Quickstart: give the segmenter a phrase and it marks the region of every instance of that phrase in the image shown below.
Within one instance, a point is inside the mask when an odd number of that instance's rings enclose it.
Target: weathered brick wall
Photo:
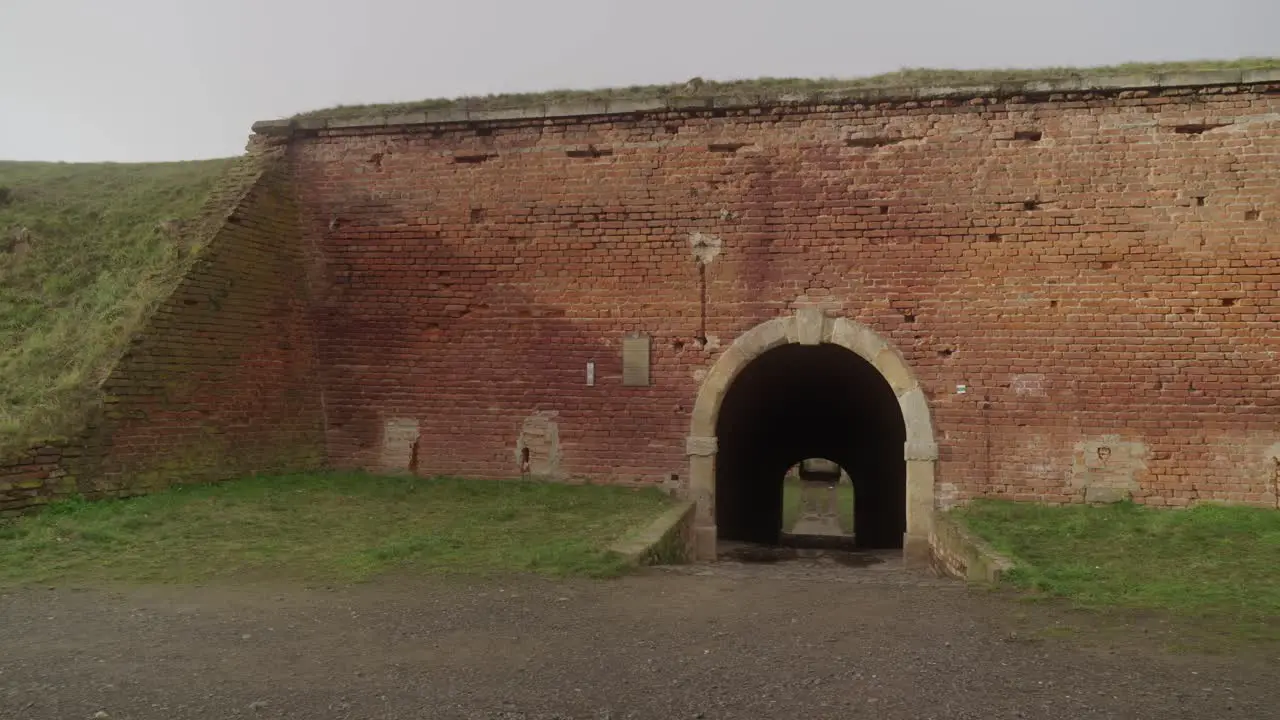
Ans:
[[[207,252],[159,309],[105,384],[107,440],[102,446],[101,466],[92,479],[97,492],[131,492],[151,485],[224,479],[250,474],[316,468],[324,463],[320,385],[315,382],[315,343],[307,316],[308,299],[296,204],[286,171],[276,163],[268,162],[262,175],[233,212]]]
[[[52,498],[67,495],[76,492],[75,478],[69,475],[65,462],[72,459],[63,456],[68,449],[61,445],[43,444],[0,459],[0,517],[17,513],[25,509],[45,504]]]
[[[520,471],[521,447],[530,447],[531,472],[623,482],[663,483],[686,474],[685,438],[701,375],[740,332],[800,305],[816,305],[868,325],[895,343],[922,381],[934,416],[941,454],[937,477],[941,505],[979,495],[1068,503],[1132,490],[1141,502],[1177,505],[1209,498],[1275,505],[1280,431],[1280,332],[1280,95],[1275,87],[1254,86],[668,113],[390,128],[332,128],[293,138],[292,157],[318,291],[315,309],[326,395],[328,450],[334,464],[376,467],[413,463],[419,472],[508,477]],[[651,387],[623,387],[620,380],[620,341],[631,330],[653,335]],[[691,242],[721,244],[705,271],[705,294]],[[596,384],[584,382],[588,361],[596,363]]]
[[[59,445],[42,447],[0,463],[0,512],[14,512],[76,492],[91,497],[134,495],[174,483],[218,480],[261,472],[279,472],[317,468],[324,463],[321,387],[316,381],[315,342],[306,312],[309,303],[296,204],[286,168],[277,151],[264,153],[245,164],[219,188],[235,196],[210,200],[215,209],[226,204],[206,247],[177,288],[158,307],[102,386],[104,402],[81,434]]]

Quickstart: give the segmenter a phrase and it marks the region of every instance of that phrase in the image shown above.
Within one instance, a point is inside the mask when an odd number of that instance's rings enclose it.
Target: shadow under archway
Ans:
[[[855,498],[854,521],[855,543],[862,548],[901,548],[906,527],[906,466],[903,450],[907,430],[895,392],[876,368],[853,352],[834,344],[810,345],[790,344],[770,349],[749,363],[733,381],[724,397],[716,423],[715,516],[720,539],[775,544],[781,540],[784,473],[805,458],[827,458],[845,468],[853,481]]]

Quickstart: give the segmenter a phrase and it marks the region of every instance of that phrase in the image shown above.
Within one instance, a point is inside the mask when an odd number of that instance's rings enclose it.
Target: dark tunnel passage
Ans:
[[[855,544],[861,548],[901,548],[906,527],[906,466],[904,458],[905,425],[896,396],[888,384],[872,365],[844,347],[827,344],[812,346],[789,344],[770,350],[751,362],[736,378],[725,395],[717,420],[718,448],[715,475],[716,519],[718,534],[721,539],[776,544],[781,540],[783,478],[789,467],[806,458],[826,458],[839,464],[853,480]]]

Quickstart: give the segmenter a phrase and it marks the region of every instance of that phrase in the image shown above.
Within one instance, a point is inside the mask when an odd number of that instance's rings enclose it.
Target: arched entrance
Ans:
[[[855,518],[855,534],[861,529],[860,545],[872,547],[903,547],[909,560],[928,560],[928,537],[932,527],[934,467],[938,454],[924,394],[899,352],[872,330],[843,318],[828,318],[817,308],[805,308],[791,316],[768,321],[743,334],[720,357],[703,382],[695,405],[688,442],[691,493],[697,502],[696,541],[699,558],[714,559],[717,537],[776,542],[781,498],[777,483],[790,465],[809,457],[827,457],[863,477],[861,516]]]
[[[905,531],[905,427],[894,391],[871,364],[845,348],[831,344],[808,345],[786,344],[766,351],[747,364],[731,384],[722,401],[716,424],[717,450],[715,465],[715,519],[719,539],[776,544],[782,537],[784,475],[790,467],[807,458],[825,458],[845,470],[853,481],[854,537],[858,548],[901,548]]]

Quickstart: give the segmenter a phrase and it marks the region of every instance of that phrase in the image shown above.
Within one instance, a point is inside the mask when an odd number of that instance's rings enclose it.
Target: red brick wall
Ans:
[[[208,245],[174,292],[161,303],[103,385],[104,403],[81,434],[71,440],[0,461],[0,512],[14,512],[77,492],[92,497],[132,495],[176,483],[217,480],[257,473],[294,471],[320,467],[324,461],[321,385],[316,381],[315,342],[306,312],[309,302],[296,203],[285,165],[265,154],[237,169],[241,176],[226,178],[220,190],[236,196],[211,200],[211,206],[227,205],[230,214],[218,219]]]
[[[517,474],[519,437],[527,423],[554,430],[560,475],[657,483],[687,472],[684,443],[700,373],[740,332],[800,305],[817,305],[875,328],[901,350],[927,390],[941,448],[937,490],[943,504],[980,494],[1059,502],[1085,499],[1085,485],[1113,471],[1094,467],[1104,450],[1149,504],[1182,504],[1207,498],[1276,504],[1274,454],[1280,443],[1280,298],[1280,93],[1258,87],[729,111],[388,129],[332,129],[294,140],[291,151],[317,290],[315,309],[326,395],[328,451],[337,465],[377,466],[384,462],[383,427],[390,418],[418,421],[417,471],[489,477]],[[653,334],[651,387],[621,386],[620,340],[630,330]],[[724,249],[706,269],[705,345],[698,268],[689,244],[692,232],[718,236]],[[586,362],[596,362],[596,386],[584,382]]]

